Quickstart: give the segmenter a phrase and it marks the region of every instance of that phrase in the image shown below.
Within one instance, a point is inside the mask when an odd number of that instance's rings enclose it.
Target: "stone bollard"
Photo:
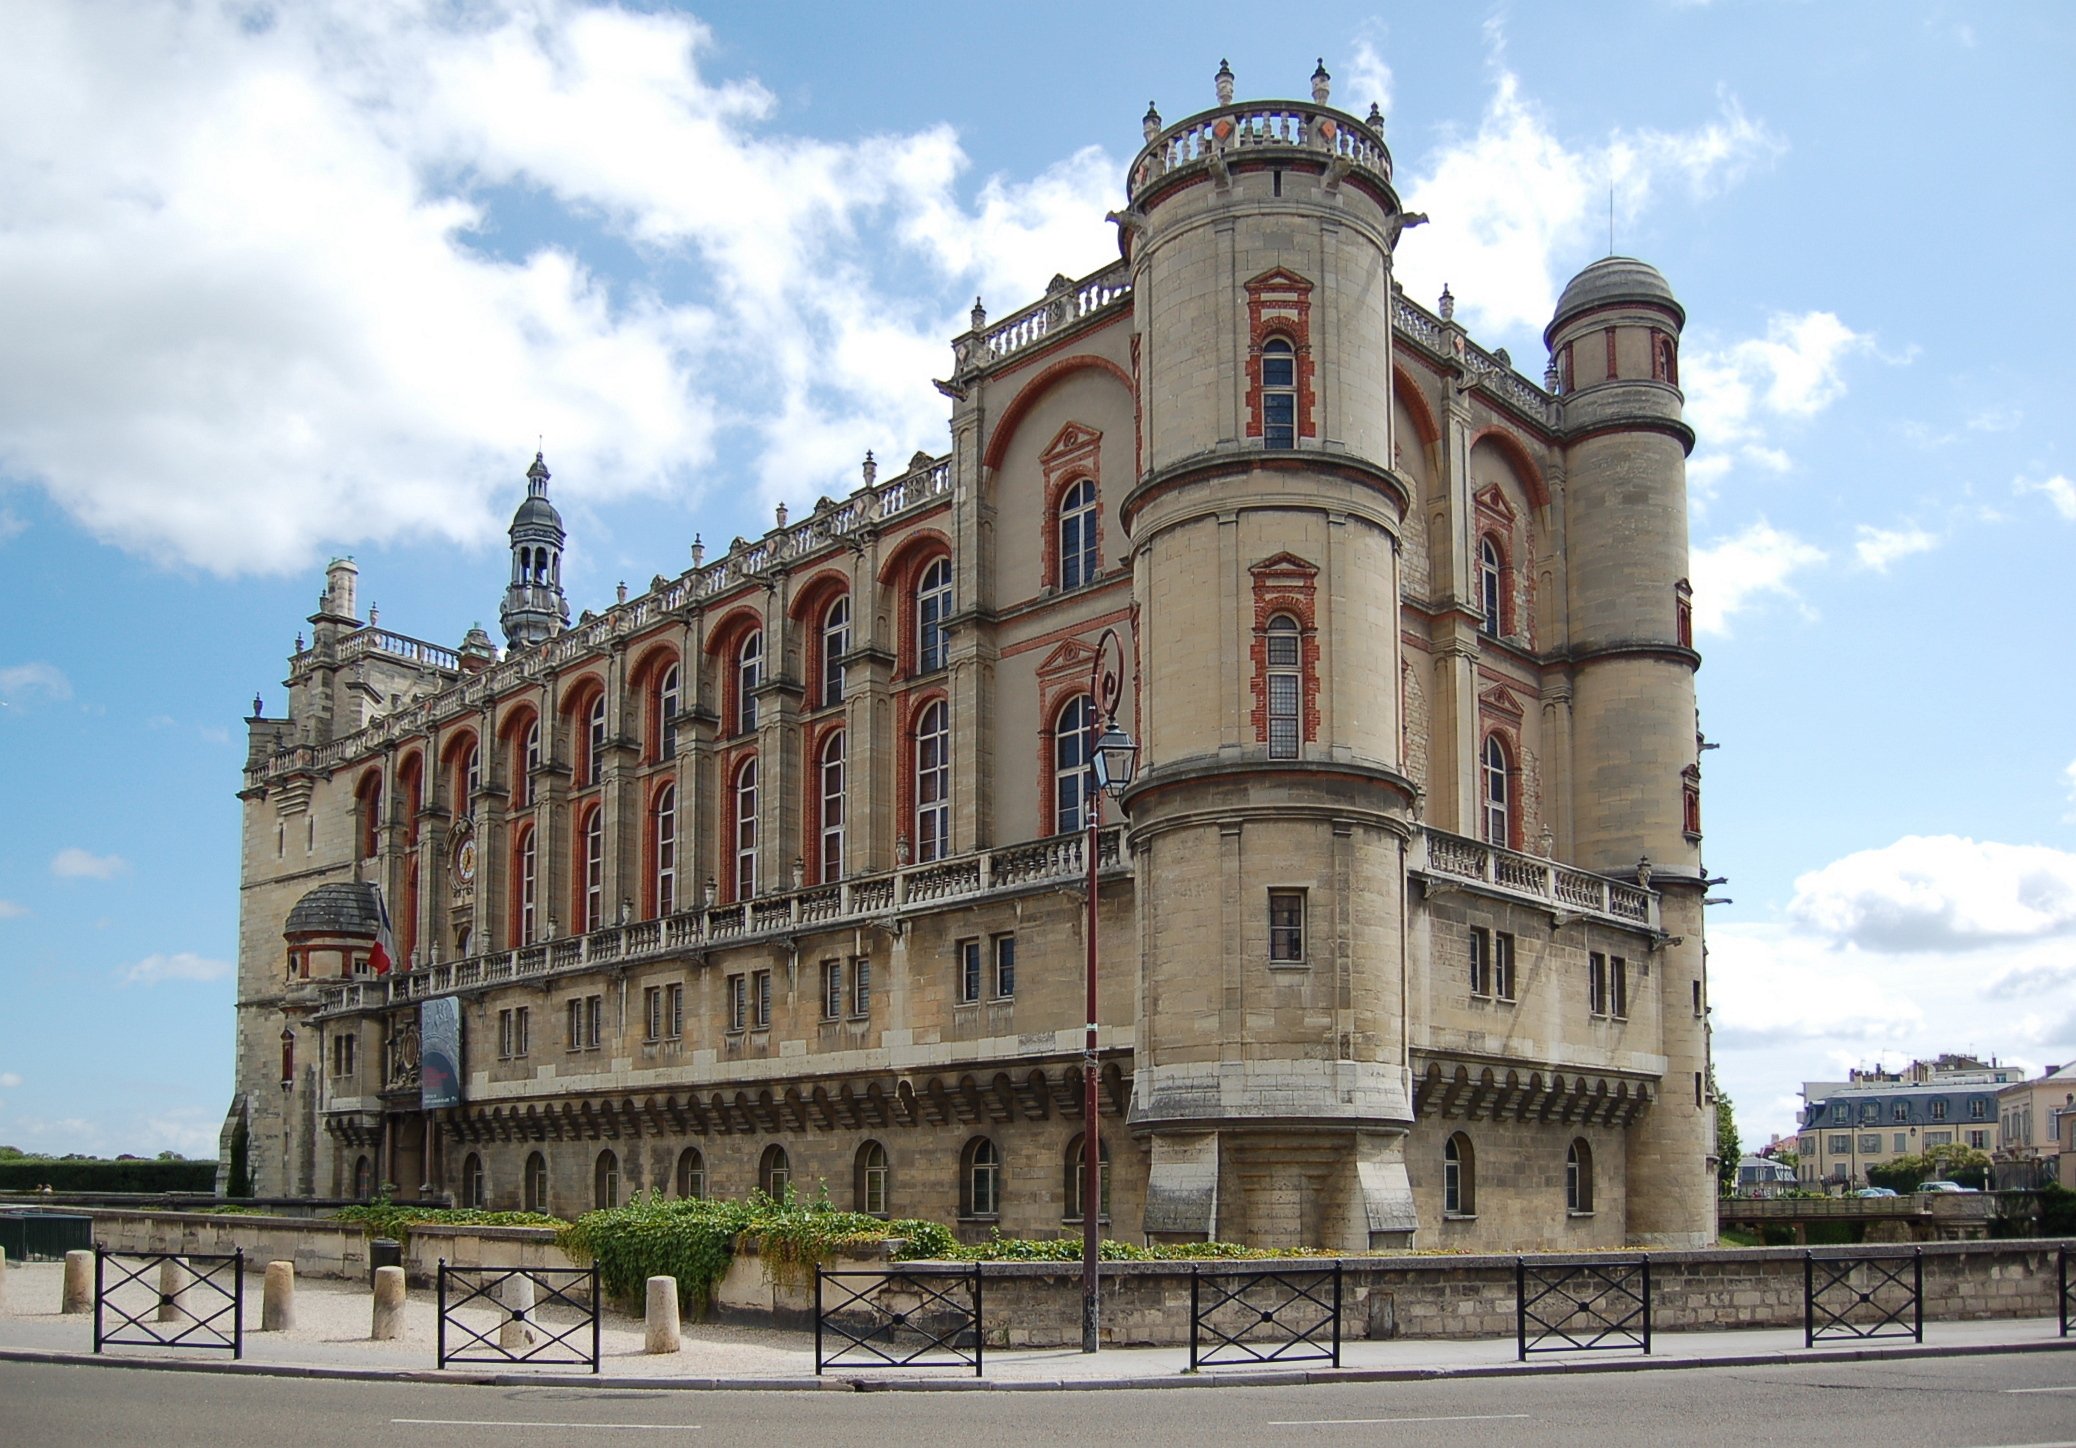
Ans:
[[[95,1258],[91,1250],[73,1250],[66,1253],[64,1265],[61,1312],[67,1314],[92,1312],[94,1304]]]
[[[681,1332],[678,1284],[674,1276],[660,1275],[647,1278],[644,1351],[648,1354],[673,1354],[681,1351]]]
[[[499,1346],[508,1351],[522,1351],[534,1344],[537,1338],[528,1324],[528,1316],[535,1306],[536,1286],[534,1278],[526,1272],[516,1272],[506,1277],[499,1287],[499,1297],[508,1314],[499,1327]]]
[[[264,1274],[261,1325],[261,1331],[287,1331],[293,1329],[295,1314],[295,1276],[293,1263],[289,1261],[272,1261],[267,1264]]]
[[[159,1276],[159,1304],[156,1316],[158,1322],[179,1322],[188,1316],[184,1306],[184,1294],[189,1281],[189,1275],[183,1263],[176,1258],[168,1257],[161,1261]]]
[[[404,1329],[405,1275],[401,1266],[386,1266],[376,1269],[375,1277],[371,1341],[390,1341],[402,1339]]]

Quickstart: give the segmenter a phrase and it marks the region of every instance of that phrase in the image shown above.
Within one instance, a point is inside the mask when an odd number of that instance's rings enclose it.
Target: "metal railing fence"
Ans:
[[[827,1368],[970,1367],[977,1378],[984,1372],[983,1277],[979,1262],[967,1267],[923,1267],[852,1270],[817,1270],[815,1280],[815,1360],[818,1377]]]
[[[539,1366],[586,1366],[591,1373],[599,1372],[600,1334],[599,1274],[597,1268],[509,1267],[494,1266],[452,1267],[442,1258],[438,1267],[437,1363],[442,1370],[451,1364],[513,1364]],[[450,1332],[458,1338],[458,1346],[449,1347]]]
[[[1516,1258],[1517,1359],[1524,1362],[1530,1354],[1546,1352],[1639,1350],[1647,1355],[1651,1352],[1651,1277],[1649,1256],[1569,1260]]]
[[[1834,1338],[1867,1339],[1909,1336],[1916,1342],[1923,1342],[1923,1250],[1915,1248],[1907,1253],[1858,1251],[1823,1255],[1804,1253],[1805,1347],[1813,1347],[1818,1340]]]
[[[1190,1285],[1190,1368],[1317,1361],[1340,1367],[1343,1269],[1337,1260],[1328,1268],[1275,1268],[1236,1271],[1192,1266]]]
[[[98,1356],[109,1346],[182,1348],[229,1351],[235,1361],[243,1356],[243,1250],[226,1255],[117,1252],[95,1247],[93,1350]],[[146,1280],[156,1270],[157,1282]]]

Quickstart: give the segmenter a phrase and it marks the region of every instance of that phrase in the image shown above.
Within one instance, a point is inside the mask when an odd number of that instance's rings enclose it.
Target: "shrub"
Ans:
[[[0,1191],[33,1192],[48,1184],[57,1193],[209,1193],[215,1190],[216,1162],[137,1160],[54,1160],[23,1158],[0,1161]]]
[[[341,1208],[334,1215],[335,1220],[359,1223],[369,1239],[384,1237],[405,1242],[413,1225],[544,1227],[560,1228],[566,1225],[561,1219],[538,1213],[467,1208],[451,1209],[379,1200],[372,1203]]]

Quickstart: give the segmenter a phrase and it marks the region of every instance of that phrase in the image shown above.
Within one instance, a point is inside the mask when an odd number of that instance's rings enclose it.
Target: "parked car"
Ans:
[[[1898,1195],[1895,1190],[1883,1187],[1868,1187],[1856,1191],[1854,1195],[1859,1198],[1894,1198]]]
[[[1979,1189],[1962,1185],[1950,1180],[1931,1180],[1921,1183],[1918,1189],[1920,1193],[1975,1193]]]

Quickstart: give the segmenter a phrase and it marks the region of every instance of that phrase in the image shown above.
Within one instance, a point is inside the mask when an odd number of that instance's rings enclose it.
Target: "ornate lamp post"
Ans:
[[[1123,650],[1114,630],[1103,631],[1091,666],[1090,706],[1087,718],[1087,756],[1091,785],[1086,798],[1086,1031],[1084,1061],[1084,1128],[1080,1202],[1083,1225],[1083,1352],[1098,1351],[1100,1219],[1102,1184],[1098,1123],[1098,862],[1102,796],[1118,798],[1133,780],[1138,747],[1114,719],[1122,688]],[[1104,722],[1099,735],[1097,723],[1099,708]]]

